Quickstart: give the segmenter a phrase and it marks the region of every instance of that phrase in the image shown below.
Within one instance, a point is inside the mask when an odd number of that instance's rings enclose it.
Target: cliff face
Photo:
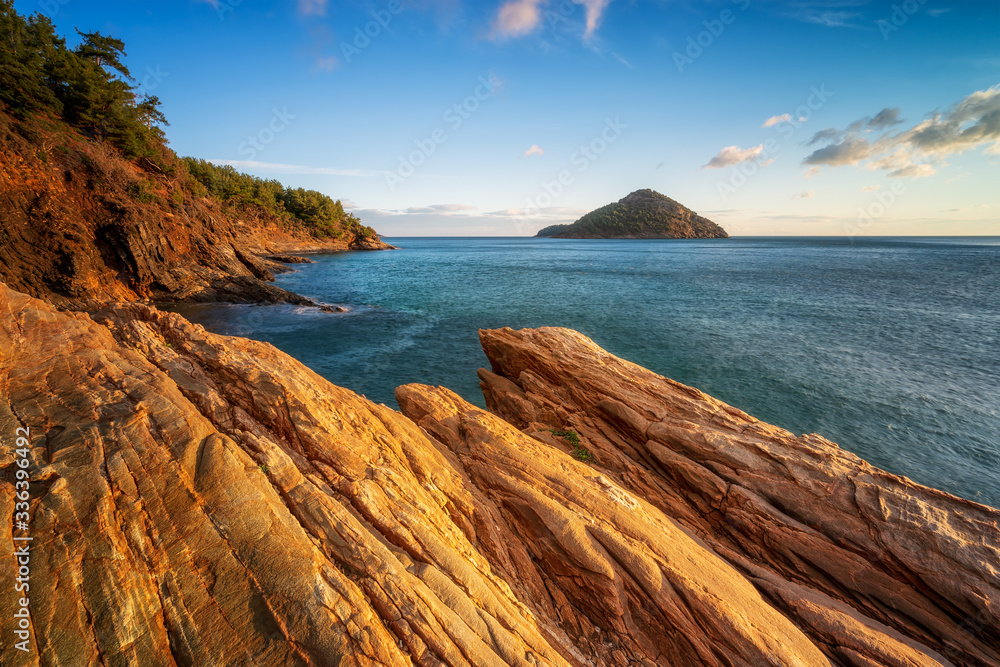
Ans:
[[[306,299],[267,284],[284,266],[258,257],[270,253],[389,248],[382,241],[348,235],[336,241],[316,239],[303,229],[279,225],[265,216],[235,216],[210,197],[198,196],[175,157],[164,157],[180,171],[169,175],[153,164],[124,161],[111,147],[84,138],[68,127],[55,121],[16,121],[0,110],[0,279],[13,288],[60,305],[93,308],[96,304],[144,299],[305,303]]]
[[[493,371],[480,371],[491,413],[476,408],[446,389],[409,385],[396,391],[403,415],[327,382],[268,344],[213,335],[177,316],[134,304],[87,315],[67,313],[0,286],[0,434],[9,441],[18,426],[30,427],[31,651],[16,664],[269,665],[863,665],[1000,664],[997,564],[1000,560],[1000,513],[879,471],[817,436],[797,437],[608,354],[577,333],[560,329],[482,332]],[[0,637],[14,637],[15,595],[0,595]],[[0,562],[14,562],[10,521],[0,527]],[[12,483],[0,484],[0,512],[11,517],[16,501]],[[0,589],[14,590],[14,569],[2,567]],[[0,449],[0,468],[14,470],[14,452]],[[563,435],[579,433],[577,453]]]

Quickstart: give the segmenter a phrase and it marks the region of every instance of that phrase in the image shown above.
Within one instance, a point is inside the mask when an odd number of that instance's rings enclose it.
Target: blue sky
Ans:
[[[490,0],[384,0],[336,2],[329,0],[159,0],[130,1],[18,0],[18,12],[48,14],[64,36],[93,29],[125,40],[131,72],[144,89],[162,99],[171,146],[180,154],[227,162],[244,171],[321,191],[342,200],[384,235],[530,235],[547,224],[566,222],[640,188],[654,188],[721,224],[733,235],[1000,235],[1000,2],[907,2],[726,0]]]

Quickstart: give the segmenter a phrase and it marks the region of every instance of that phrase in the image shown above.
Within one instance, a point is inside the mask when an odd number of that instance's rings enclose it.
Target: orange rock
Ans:
[[[796,623],[834,662],[846,664],[1000,664],[1000,512],[879,470],[817,435],[800,436],[763,423],[719,401],[607,353],[581,334],[563,329],[481,331],[481,339],[494,371],[479,371],[489,408],[536,437],[542,429],[574,429],[595,458],[592,468],[647,501],[705,542],[706,546],[743,573],[774,606]]]
[[[459,524],[479,520],[476,501],[438,446],[402,415],[333,386],[269,344],[212,335],[179,317],[136,304],[93,316],[60,313],[40,302],[0,286],[0,431],[5,437],[21,424],[32,429],[31,533],[35,539],[31,574],[32,652],[15,664],[247,665],[572,664],[552,646],[545,630],[468,540]],[[0,630],[4,663],[15,658],[6,641],[13,631],[14,595],[0,595]],[[10,522],[0,527],[0,562],[12,563]],[[0,511],[10,518],[14,502],[12,485],[0,484]],[[0,567],[0,590],[13,591],[13,570]],[[10,469],[14,454],[3,449],[0,467]]]
[[[564,330],[483,332],[483,342],[497,373],[481,372],[488,402],[504,419],[474,407],[445,389],[409,385],[397,391],[405,416],[331,384],[269,344],[214,335],[172,314],[133,304],[91,314],[66,313],[0,285],[0,435],[6,444],[20,425],[31,429],[31,651],[13,654],[16,570],[0,565],[0,658],[3,664],[46,665],[806,665],[997,665],[997,512],[886,474],[816,436],[794,437],[694,391],[608,355],[579,334]],[[0,563],[13,563],[12,527],[0,522]],[[0,483],[0,517],[15,510],[14,488]],[[578,433],[593,462],[564,438],[566,428]],[[0,449],[0,468],[11,472],[15,453]]]

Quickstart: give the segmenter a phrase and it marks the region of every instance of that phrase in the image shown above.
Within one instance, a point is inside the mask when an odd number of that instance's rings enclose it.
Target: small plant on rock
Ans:
[[[561,437],[573,447],[572,456],[582,462],[588,463],[594,460],[593,456],[586,447],[581,444],[579,436],[573,429],[568,429],[564,430],[551,430],[550,432],[557,437]]]

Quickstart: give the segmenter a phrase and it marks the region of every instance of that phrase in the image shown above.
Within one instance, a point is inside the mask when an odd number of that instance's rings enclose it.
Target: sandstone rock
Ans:
[[[494,503],[505,526],[501,547],[508,553],[491,554],[493,562],[515,564],[504,575],[538,613],[556,618],[578,649],[605,665],[631,665],[646,660],[665,665],[827,665],[824,655],[790,620],[776,610],[745,578],[663,513],[592,467],[555,448],[517,431],[510,424],[473,406],[447,390],[409,384],[396,390],[402,411],[453,451],[474,484]],[[526,579],[537,583],[530,587],[517,584]]]
[[[0,285],[0,435],[6,444],[20,425],[31,429],[31,652],[11,654],[16,596],[0,594],[0,661],[6,665],[750,665],[997,665],[997,512],[880,472],[815,435],[796,438],[695,391],[608,355],[582,336],[566,330],[482,332],[495,372],[481,371],[489,405],[508,420],[474,407],[446,389],[409,385],[397,391],[407,417],[331,384],[268,344],[210,334],[179,316],[134,303],[88,314],[67,313]],[[0,523],[0,564],[14,562],[10,520]],[[583,464],[561,432],[573,429],[595,460]],[[10,518],[16,501],[11,483],[0,484],[0,515]],[[14,569],[0,565],[0,590],[14,591]],[[12,471],[14,451],[0,448],[0,470]]]
[[[1000,511],[938,491],[876,468],[817,435],[799,436],[759,421],[711,397],[608,354],[584,336],[565,329],[481,331],[481,339],[493,371],[479,371],[489,408],[528,433],[545,437],[544,429],[574,429],[595,459],[594,470],[661,510],[748,578],[774,606],[791,619],[833,661],[842,664],[1000,664]]]
[[[285,254],[272,254],[265,257],[265,258],[273,261],[287,264],[306,263],[315,263],[311,259],[297,255]]]
[[[465,536],[458,524],[475,520],[477,503],[460,475],[420,429],[399,414],[332,385],[267,344],[211,335],[179,317],[137,304],[94,315],[60,313],[35,299],[1,288],[0,311],[0,431],[6,439],[21,424],[32,431],[31,533],[34,538],[30,596],[34,627],[32,652],[16,664],[67,665],[406,665],[571,665],[569,647],[554,648],[548,634]],[[12,636],[14,595],[0,595],[0,632],[4,663],[14,659],[6,642]],[[10,521],[0,527],[0,562],[12,563]],[[0,510],[9,518],[14,506],[12,485],[0,484]],[[13,591],[13,571],[0,567],[0,589]],[[0,467],[9,471],[14,457],[7,447],[0,454]]]

